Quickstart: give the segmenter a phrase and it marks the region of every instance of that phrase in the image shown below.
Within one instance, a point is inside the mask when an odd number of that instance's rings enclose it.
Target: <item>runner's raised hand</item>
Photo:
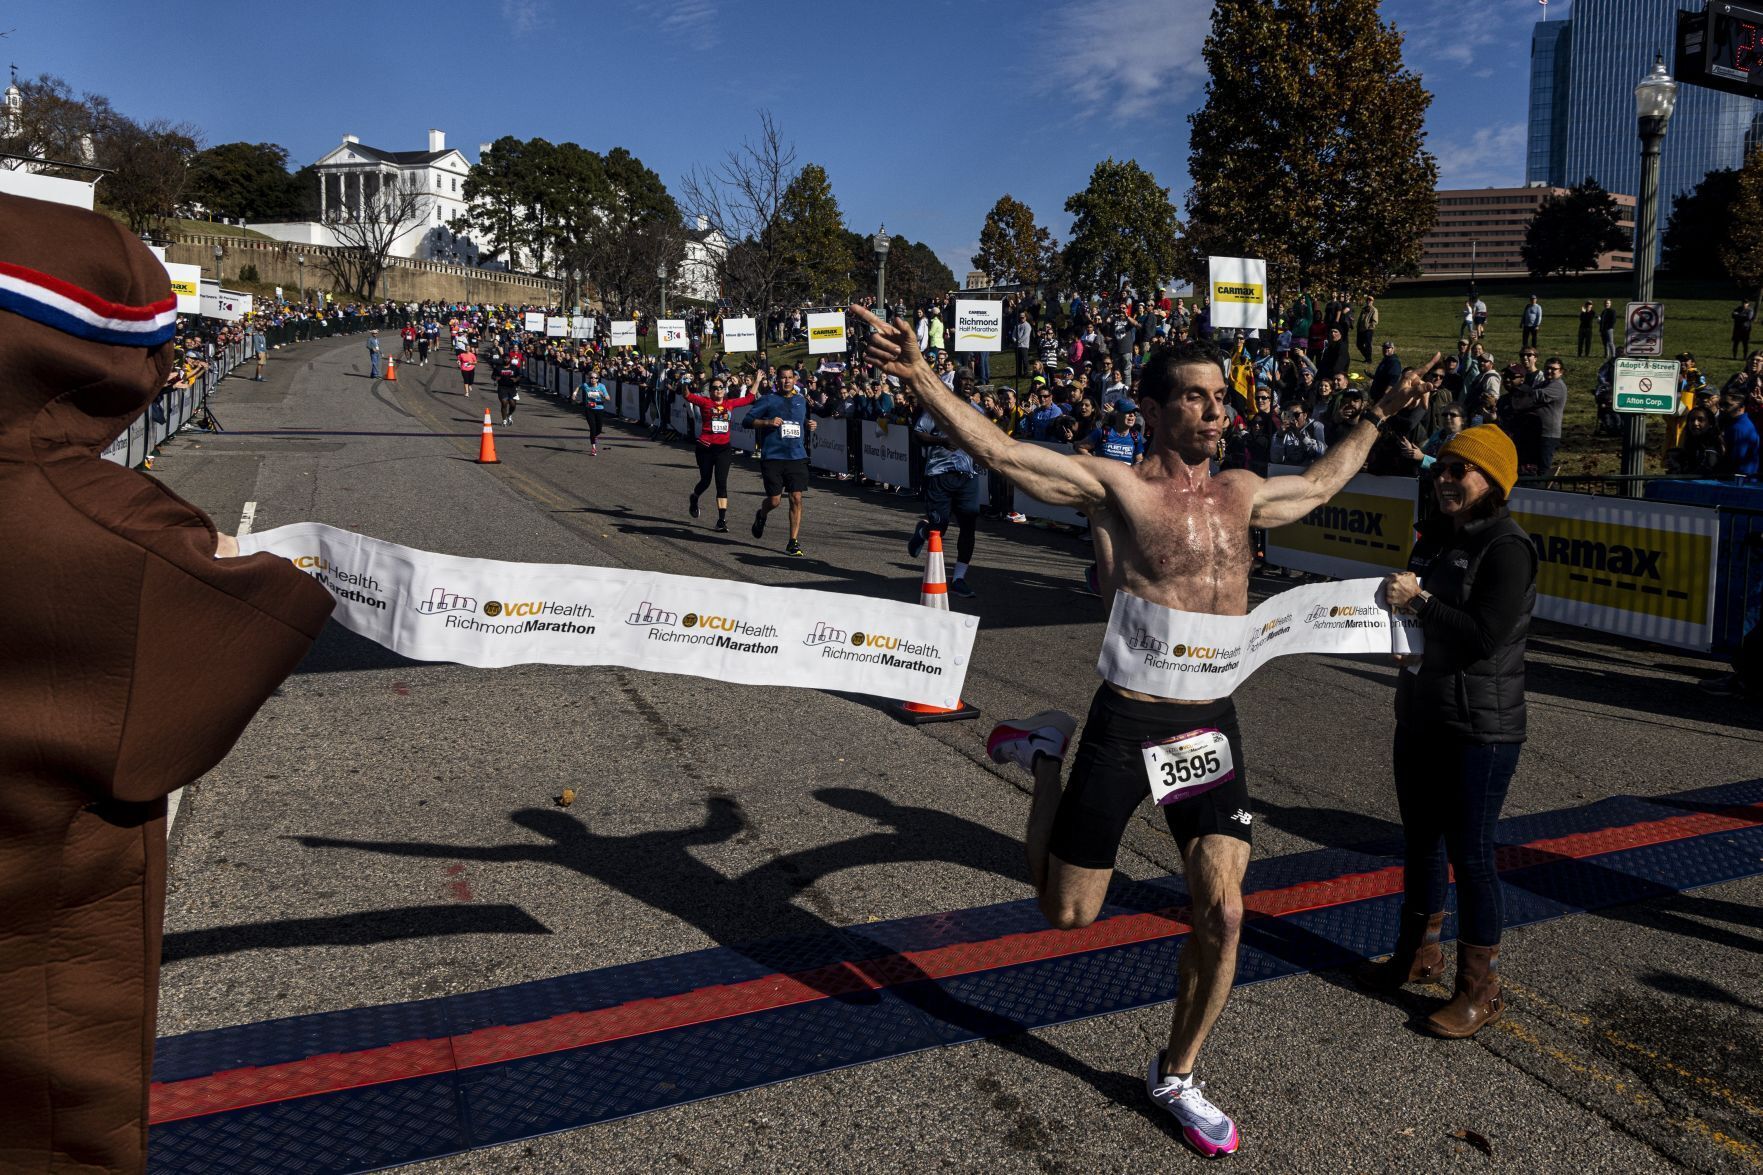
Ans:
[[[1411,370],[1395,385],[1387,390],[1376,406],[1377,414],[1386,419],[1425,401],[1428,392],[1427,376],[1442,363],[1440,352],[1435,352],[1425,367]]]

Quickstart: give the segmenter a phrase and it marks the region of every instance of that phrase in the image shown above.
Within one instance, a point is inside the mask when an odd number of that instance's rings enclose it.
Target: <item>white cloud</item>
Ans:
[[[1059,6],[1038,38],[1046,53],[1038,76],[1043,87],[1081,118],[1106,114],[1119,121],[1154,113],[1168,115],[1176,104],[1202,90],[1207,73],[1201,53],[1210,22],[1212,0],[1073,0]]]
[[[1404,35],[1404,57],[1409,66],[1423,71],[1427,66],[1464,68],[1486,63],[1489,56],[1508,61],[1515,51],[1528,61],[1530,29],[1546,11],[1534,0],[1485,0],[1467,17],[1461,0],[1404,0],[1389,5],[1385,14]],[[1556,0],[1550,6],[1550,20],[1568,16],[1566,0]]]
[[[543,0],[501,0],[500,6],[503,17],[508,24],[513,35],[520,36],[533,32],[547,22],[546,6]]]
[[[1527,133],[1525,124],[1515,122],[1479,128],[1466,139],[1440,139],[1428,143],[1438,162],[1440,188],[1454,188],[1501,186],[1516,186],[1522,183],[1526,168]]]
[[[718,0],[667,0],[661,3],[644,3],[639,9],[645,16],[658,22],[659,28],[667,35],[678,38],[694,50],[705,51],[712,49],[718,42],[720,33]]]

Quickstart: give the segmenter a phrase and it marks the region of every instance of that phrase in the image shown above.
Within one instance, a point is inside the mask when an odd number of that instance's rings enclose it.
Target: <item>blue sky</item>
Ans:
[[[319,0],[274,6],[193,0],[177,7],[113,0],[25,0],[0,18],[0,46],[24,76],[54,72],[77,89],[104,93],[129,116],[194,122],[208,144],[239,140],[279,142],[298,163],[312,162],[350,133],[383,149],[421,149],[432,125],[475,160],[477,144],[506,134],[633,150],[676,191],[680,175],[756,132],[759,108],[769,108],[804,160],[826,166],[850,228],[868,234],[878,225],[931,244],[958,275],[965,273],[986,211],[1004,191],[1026,202],[1060,235],[1070,222],[1062,204],[1104,157],[1135,158],[1181,199],[1188,185],[1187,116],[1203,98],[1202,48],[1211,0],[944,0],[887,6],[715,0],[475,0],[435,0],[416,6]],[[1384,14],[1407,35],[1406,57],[1435,95],[1427,128],[1447,186],[1514,184],[1522,181],[1530,30],[1543,8],[1534,0],[1384,0]],[[1559,0],[1548,8],[1558,20],[1570,7]]]

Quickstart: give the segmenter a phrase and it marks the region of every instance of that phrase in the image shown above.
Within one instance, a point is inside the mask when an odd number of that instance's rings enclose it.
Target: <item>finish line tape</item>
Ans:
[[[839,690],[945,707],[957,706],[977,629],[977,618],[911,604],[852,595],[613,568],[508,562],[459,557],[417,550],[316,523],[296,523],[239,538],[240,555],[268,552],[286,558],[323,584],[338,601],[334,617],[345,628],[409,658],[491,668],[520,664],[613,665],[646,671],[676,673],[739,684]]]
[[[1173,610],[1117,590],[1097,670],[1109,683],[1153,696],[1188,701],[1210,700],[1228,696],[1267,660],[1282,655],[1308,653],[1340,655],[1414,653],[1423,649],[1422,631],[1412,617],[1392,613],[1378,601],[1381,579],[1368,578],[1299,586],[1266,599],[1248,615],[1227,617]]]

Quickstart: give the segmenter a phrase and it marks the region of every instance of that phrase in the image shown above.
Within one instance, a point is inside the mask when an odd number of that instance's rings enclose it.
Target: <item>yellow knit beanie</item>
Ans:
[[[1500,488],[1503,498],[1509,497],[1518,475],[1518,460],[1514,444],[1504,431],[1494,424],[1483,424],[1461,431],[1444,445],[1436,457],[1441,462],[1455,458],[1471,464],[1488,476]]]

